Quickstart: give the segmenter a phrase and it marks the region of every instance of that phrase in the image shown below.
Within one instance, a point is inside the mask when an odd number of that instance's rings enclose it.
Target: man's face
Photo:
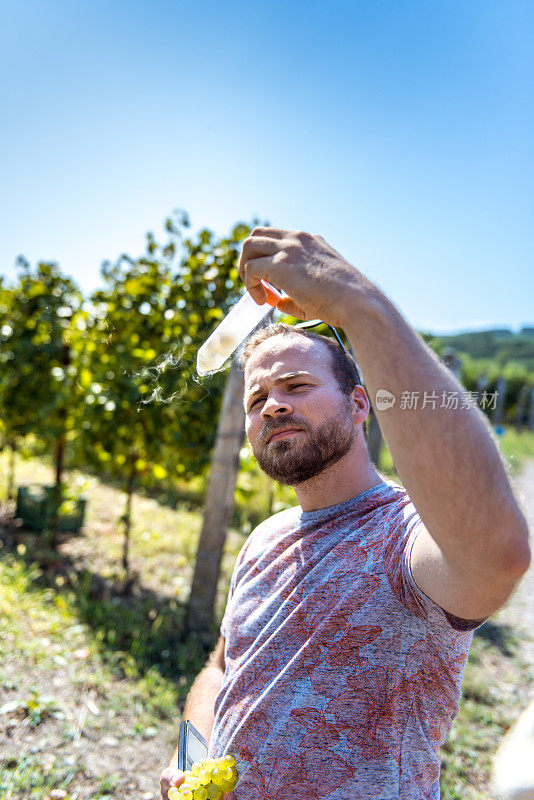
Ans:
[[[282,484],[296,485],[314,477],[348,453],[353,443],[356,433],[351,399],[342,393],[332,372],[330,354],[326,346],[297,334],[273,336],[256,347],[247,363],[245,371],[245,390],[246,432],[259,465],[269,476]]]

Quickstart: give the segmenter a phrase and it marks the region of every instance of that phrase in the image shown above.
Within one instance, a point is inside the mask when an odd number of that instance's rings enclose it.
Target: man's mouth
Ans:
[[[295,434],[303,432],[301,429],[296,429],[292,428],[290,429],[286,429],[276,432],[269,438],[269,442],[288,437],[295,435]]]

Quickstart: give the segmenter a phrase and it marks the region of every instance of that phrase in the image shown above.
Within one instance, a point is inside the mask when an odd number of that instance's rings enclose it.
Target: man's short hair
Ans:
[[[322,343],[327,346],[331,356],[331,368],[342,393],[349,397],[356,385],[363,385],[357,365],[352,356],[346,352],[342,348],[335,340],[330,337],[315,333],[303,328],[299,328],[283,323],[269,325],[260,329],[249,337],[241,354],[241,365],[243,369],[255,348],[264,341],[274,336],[281,335],[287,336],[292,335],[302,336]]]

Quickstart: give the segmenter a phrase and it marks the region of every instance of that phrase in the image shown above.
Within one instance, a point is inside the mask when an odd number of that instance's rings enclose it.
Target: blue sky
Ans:
[[[99,264],[122,253],[141,254],[147,229],[159,236],[164,217],[176,206],[188,210],[194,230],[206,226],[223,235],[236,223],[258,217],[280,227],[318,233],[383,289],[419,329],[441,331],[534,324],[534,6],[531,2],[377,0],[365,2],[191,2],[90,0],[5,0],[1,5],[1,201],[0,274],[14,277],[14,260],[20,252],[32,261],[55,260],[87,293],[100,285]]]

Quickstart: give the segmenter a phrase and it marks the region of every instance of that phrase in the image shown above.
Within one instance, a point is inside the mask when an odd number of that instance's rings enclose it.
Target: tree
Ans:
[[[0,440],[2,449],[7,446],[10,448],[10,458],[7,485],[7,499],[13,499],[14,493],[14,471],[15,443],[6,426],[6,413],[2,407],[3,394],[2,389],[6,382],[2,380],[2,375],[10,372],[8,365],[14,356],[12,352],[8,351],[5,344],[13,332],[13,312],[14,290],[5,284],[4,278],[0,275]]]
[[[5,435],[12,449],[21,438],[32,432],[36,435],[43,451],[53,455],[56,471],[55,492],[57,508],[60,499],[66,438],[73,427],[73,410],[76,405],[76,367],[71,362],[70,341],[81,305],[81,295],[72,281],[53,262],[39,262],[34,271],[22,256],[17,261],[20,270],[19,283],[11,292],[10,321],[3,325],[0,382],[0,397]],[[55,538],[53,529],[52,544]]]
[[[208,230],[203,230],[194,238],[183,239],[189,220],[183,212],[176,212],[164,222],[168,238],[164,244],[157,243],[152,233],[147,234],[146,253],[137,259],[123,254],[114,265],[105,263],[101,272],[106,286],[91,297],[84,348],[81,358],[80,382],[85,392],[83,449],[86,460],[123,482],[125,493],[123,568],[128,573],[133,488],[144,480],[162,480],[172,476],[188,477],[205,472],[215,437],[215,424],[220,404],[222,381],[221,374],[201,384],[196,375],[195,352],[239,294],[237,263],[240,242],[248,235],[250,228],[242,224],[235,226],[229,237],[219,240]]]

